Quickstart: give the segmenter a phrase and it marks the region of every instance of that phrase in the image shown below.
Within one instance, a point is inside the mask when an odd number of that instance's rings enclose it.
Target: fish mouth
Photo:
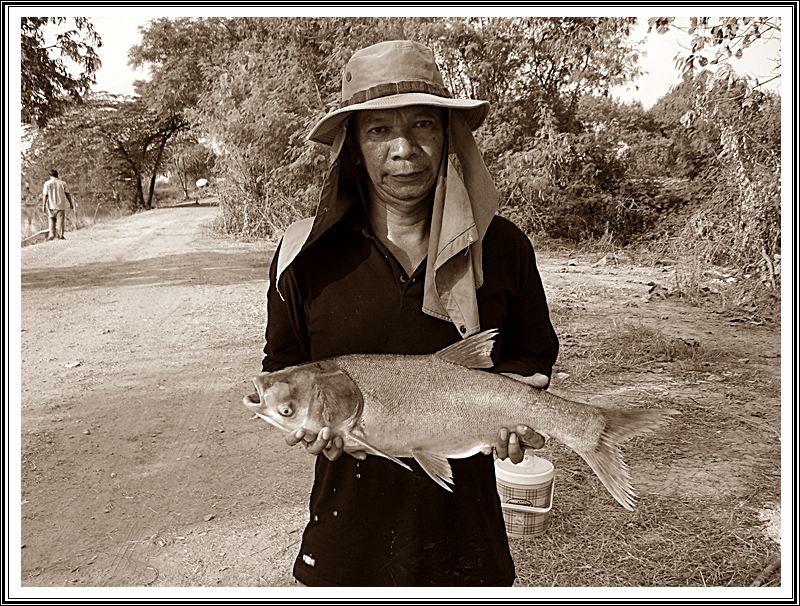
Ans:
[[[255,393],[244,396],[243,401],[244,406],[250,410],[256,412],[261,409],[261,405],[260,396],[256,393]]]

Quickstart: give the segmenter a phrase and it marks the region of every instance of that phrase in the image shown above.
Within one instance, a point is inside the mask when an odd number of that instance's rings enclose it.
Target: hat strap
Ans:
[[[418,80],[410,80],[408,81],[392,82],[382,83],[371,87],[364,90],[358,91],[342,103],[341,107],[345,107],[382,97],[398,94],[411,93],[423,93],[430,94],[442,97],[451,98],[451,95],[447,89],[437,84],[426,81]]]

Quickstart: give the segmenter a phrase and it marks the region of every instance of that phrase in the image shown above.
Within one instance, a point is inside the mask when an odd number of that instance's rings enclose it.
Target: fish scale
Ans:
[[[443,450],[439,454],[470,456],[494,438],[500,426],[505,425],[512,416],[526,414],[507,405],[510,396],[521,403],[530,389],[527,385],[494,374],[495,378],[506,379],[505,389],[494,388],[488,372],[481,382],[471,381],[474,370],[430,356],[411,356],[391,355],[377,356],[349,355],[336,358],[336,363],[361,389],[365,399],[364,414],[364,430],[371,436],[387,434],[382,442],[392,442],[394,456],[412,456],[412,447],[437,446]],[[454,418],[460,422],[458,434],[447,430]],[[414,422],[403,423],[410,416]]]
[[[342,436],[345,452],[362,451],[387,458],[412,471],[399,457],[413,457],[430,477],[447,491],[454,482],[448,458],[465,458],[493,445],[500,428],[525,425],[570,447],[586,461],[612,495],[624,508],[633,509],[636,497],[619,445],[632,437],[655,430],[678,411],[665,409],[619,409],[604,408],[565,399],[507,376],[485,371],[492,366],[491,352],[498,330],[487,330],[430,355],[351,354],[261,374],[254,379],[259,398],[245,397],[244,404],[265,420],[287,432],[303,427],[315,433],[328,425],[332,434]]]

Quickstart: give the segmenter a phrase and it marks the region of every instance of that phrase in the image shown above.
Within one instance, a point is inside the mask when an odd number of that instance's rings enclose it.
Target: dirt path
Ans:
[[[309,461],[281,446],[280,436],[249,420],[240,398],[251,389],[250,377],[259,370],[263,333],[263,297],[270,253],[263,245],[233,243],[211,237],[204,226],[218,213],[213,206],[156,210],[67,235],[67,240],[24,248],[22,255],[22,318],[23,544],[22,580],[24,585],[201,585],[255,583],[266,573],[271,583],[289,583],[288,564],[276,575],[257,564],[294,557],[289,548],[300,534],[301,501],[281,501],[281,484],[310,482]],[[259,467],[279,455],[288,462],[262,474]]]
[[[263,298],[271,250],[264,244],[244,244],[213,237],[206,226],[218,212],[213,205],[156,210],[67,234],[67,239],[22,249],[22,586],[292,586],[290,571],[304,523],[313,462],[302,450],[286,448],[281,435],[248,415],[240,403],[259,367],[263,335]],[[542,256],[540,263],[563,344],[564,360],[557,369],[571,375],[555,381],[553,389],[572,389],[586,400],[621,405],[668,398],[689,416],[632,469],[642,495],[669,498],[684,492],[712,499],[748,494],[767,476],[770,483],[761,502],[748,504],[753,511],[778,494],[779,337],[776,327],[749,326],[649,295],[653,282],[668,283],[668,272],[619,266],[569,265],[568,259]],[[675,360],[649,361],[640,368],[617,367],[613,374],[580,376],[582,354],[636,326],[656,326],[671,339],[701,342],[706,351],[727,351],[723,361],[688,371]],[[526,547],[514,544],[522,584],[542,584],[522,562]],[[725,432],[690,433],[718,421]],[[569,463],[564,463],[561,484],[569,485]],[[596,584],[590,575],[574,584]],[[747,440],[745,460],[737,445]],[[728,407],[736,416],[719,415]]]

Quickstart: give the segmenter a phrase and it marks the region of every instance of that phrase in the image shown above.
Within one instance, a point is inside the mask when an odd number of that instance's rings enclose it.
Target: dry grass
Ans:
[[[706,346],[695,340],[669,336],[659,329],[639,323],[610,323],[606,329],[595,328],[586,332],[586,323],[582,322],[583,332],[577,332],[577,322],[567,320],[569,311],[558,307],[554,312],[554,323],[562,328],[559,335],[561,346],[559,357],[559,370],[570,374],[573,380],[579,382],[593,377],[610,373],[647,370],[650,366],[660,363],[676,363],[681,371],[698,370],[727,356],[725,352]]]
[[[568,481],[559,473],[556,501],[548,531],[534,539],[511,539],[511,548],[517,566],[518,584],[526,586],[681,587],[749,587],[777,552],[776,546],[761,534],[757,511],[732,499],[708,500],[667,498],[655,496],[642,500],[634,513],[627,512],[602,495],[592,499],[586,499],[586,479]],[[766,579],[765,585],[779,584],[779,578]]]
[[[65,232],[88,228],[100,222],[118,218],[131,212],[115,207],[105,207],[101,204],[90,206],[79,205],[75,211],[69,209],[65,213]],[[21,236],[24,245],[41,242],[42,238],[27,239],[41,231],[48,229],[48,216],[38,205],[23,207],[22,213]]]
[[[556,471],[555,494],[550,528],[541,536],[510,540],[518,575],[517,586],[564,587],[746,587],[752,585],[780,586],[779,546],[770,538],[762,515],[767,503],[780,503],[778,449],[775,440],[779,426],[779,385],[770,374],[750,374],[739,358],[760,356],[760,351],[748,350],[744,338],[727,350],[735,325],[724,323],[705,341],[701,318],[716,317],[694,307],[678,305],[656,298],[641,313],[642,321],[634,320],[618,307],[609,312],[605,301],[615,293],[602,294],[590,271],[580,274],[590,286],[569,287],[568,302],[551,304],[551,314],[562,344],[556,371],[570,375],[563,395],[556,380],[555,392],[575,400],[587,395],[610,405],[676,408],[683,413],[664,431],[632,440],[622,448],[641,498],[635,511],[629,513],[617,504],[584,461],[566,447],[551,440],[540,454],[554,463]],[[698,278],[698,288],[702,288],[701,272],[709,267],[700,263],[681,267]],[[687,317],[667,319],[682,309]],[[597,397],[607,390],[609,397]]]
[[[651,242],[626,249],[634,264],[643,266],[670,265],[675,267],[674,281],[670,286],[670,296],[678,298],[692,305],[710,307],[727,313],[745,313],[760,319],[778,319],[780,310],[780,261],[763,259],[756,267],[730,261],[738,257],[721,243],[706,240],[677,238],[671,238],[656,242]]]
[[[537,234],[534,240],[537,250],[548,251],[562,256],[584,258],[610,255],[638,267],[670,267],[674,269],[672,283],[662,285],[668,289],[668,295],[694,306],[712,308],[720,312],[744,314],[759,320],[779,320],[781,273],[780,259],[774,260],[763,259],[757,268],[734,263],[729,260],[737,258],[723,243],[695,238],[666,238],[655,241],[648,241],[624,247],[615,244],[611,235],[586,240],[577,245],[568,241],[550,238],[545,234]]]
[[[685,495],[674,495],[665,487],[664,494],[642,494],[635,510],[631,513],[619,506],[588,467],[577,455],[558,443],[549,443],[543,455],[554,463],[556,471],[554,502],[549,529],[541,535],[529,538],[511,538],[510,543],[520,586],[685,587],[743,587],[759,581],[766,586],[780,584],[780,569],[760,579],[781,549],[762,532],[764,523],[758,512],[765,499],[779,501],[775,479],[756,473],[741,493],[735,495],[721,491],[717,498],[699,498],[688,490]],[[639,438],[625,451],[629,460],[635,451],[634,470],[659,466],[665,451],[676,445]]]

